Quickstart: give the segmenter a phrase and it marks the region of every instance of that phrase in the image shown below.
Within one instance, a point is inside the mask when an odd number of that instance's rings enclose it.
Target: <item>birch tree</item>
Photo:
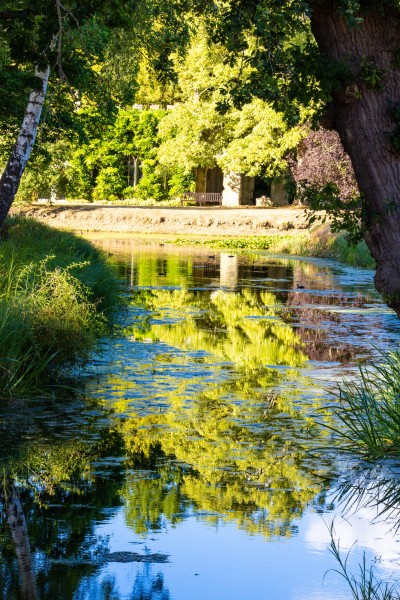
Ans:
[[[33,90],[30,94],[21,129],[18,136],[6,166],[0,179],[0,227],[4,222],[9,211],[19,186],[21,178],[36,140],[38,129],[46,94],[50,72],[50,68],[48,65],[43,71],[37,69],[35,74],[38,80],[38,88]]]
[[[161,79],[171,77],[171,52],[185,43],[187,32],[186,22],[182,19],[180,2],[157,0],[131,0],[127,2],[118,2],[114,0],[94,0],[90,2],[77,2],[73,0],[10,0],[2,3],[0,13],[0,87],[2,91],[0,105],[13,93],[19,104],[22,97],[27,97],[27,103],[21,116],[22,124],[16,141],[10,150],[9,158],[0,181],[0,231],[12,204],[37,136],[40,120],[46,100],[46,92],[49,88],[54,99],[60,87],[69,93],[71,114],[79,105],[82,93],[96,98],[105,90],[111,104],[114,99],[112,85],[104,86],[104,77],[110,79],[110,73],[123,66],[130,66],[125,46],[124,59],[120,65],[108,57],[107,69],[102,62],[105,51],[114,35],[114,49],[121,45],[117,40],[136,45],[131,52],[145,48],[152,59]],[[128,84],[120,75],[118,80],[123,80],[122,91],[126,97]],[[7,120],[6,110],[1,119],[0,128]],[[120,35],[123,31],[130,32],[128,36]],[[11,105],[6,109],[13,110]]]

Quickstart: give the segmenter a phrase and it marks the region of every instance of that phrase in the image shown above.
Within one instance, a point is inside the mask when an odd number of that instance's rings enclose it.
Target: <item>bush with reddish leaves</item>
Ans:
[[[361,228],[361,199],[351,162],[349,157],[344,150],[338,135],[335,131],[320,128],[316,131],[311,132],[298,148],[297,157],[289,160],[289,167],[296,186],[296,197],[299,202],[306,204],[309,225],[318,220],[323,222],[329,219],[333,231],[346,230],[350,243],[357,243],[362,239]],[[326,216],[315,215],[316,211],[325,211]]]
[[[312,132],[302,142],[297,151],[297,160],[291,160],[291,172],[296,184],[308,183],[315,186],[323,186],[329,183],[333,183],[337,186],[341,200],[359,195],[358,188],[350,159],[344,150],[336,131],[321,128]]]

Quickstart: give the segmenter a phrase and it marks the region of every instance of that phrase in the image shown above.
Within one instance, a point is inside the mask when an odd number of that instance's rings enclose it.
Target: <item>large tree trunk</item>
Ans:
[[[36,600],[37,596],[35,577],[32,562],[31,551],[25,517],[23,511],[19,497],[13,490],[6,503],[6,507],[7,515],[19,567],[21,579],[21,595],[24,600]]]
[[[393,308],[400,318],[400,156],[392,146],[391,138],[398,126],[393,118],[393,109],[400,106],[400,72],[398,63],[400,46],[400,10],[383,8],[380,2],[373,3],[360,0],[362,23],[357,27],[351,26],[345,16],[338,11],[339,2],[334,0],[315,0],[312,4],[314,8],[312,19],[312,30],[322,55],[330,59],[347,65],[351,73],[352,83],[335,92],[333,100],[333,112],[334,124],[352,161],[358,184],[363,197],[363,228],[365,240],[377,264],[375,284],[389,306]],[[365,13],[362,7],[368,3]]]
[[[42,81],[39,88],[34,90],[30,93],[29,99],[21,129],[5,169],[0,180],[0,230],[3,225],[19,187],[21,178],[35,142],[39,123],[45,98],[50,71],[49,66],[43,71],[36,70],[35,76]]]

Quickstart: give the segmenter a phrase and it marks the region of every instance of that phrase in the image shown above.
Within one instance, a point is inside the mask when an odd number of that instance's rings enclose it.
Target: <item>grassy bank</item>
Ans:
[[[233,237],[200,239],[178,238],[173,242],[181,245],[188,244],[209,246],[220,249],[241,250],[266,250],[272,253],[282,253],[292,255],[334,259],[353,266],[374,269],[375,264],[364,241],[356,246],[352,246],[348,244],[344,235],[331,234],[326,226],[319,226],[308,232],[300,233],[296,235],[290,234],[281,234],[266,236]]]
[[[84,360],[107,327],[108,319],[119,294],[113,274],[102,253],[88,242],[72,234],[56,230],[30,219],[14,218],[7,222],[6,239],[0,240],[0,396],[32,393],[54,380],[58,367]]]

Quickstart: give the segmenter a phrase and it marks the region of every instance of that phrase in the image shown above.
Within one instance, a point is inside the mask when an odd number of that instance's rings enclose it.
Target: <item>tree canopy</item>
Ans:
[[[176,128],[170,129],[165,141],[172,150],[174,138],[194,136],[186,146],[193,149],[193,158],[210,148],[200,145],[206,141],[215,147],[202,164],[218,163],[256,170],[256,159],[248,160],[259,145],[259,137],[269,139],[271,128],[263,129],[263,117],[246,133],[246,142],[234,143],[242,129],[241,118],[248,118],[256,97],[280,114],[271,143],[260,149],[278,165],[285,152],[281,149],[276,157],[275,139],[284,139],[283,148],[291,143],[286,131],[301,124],[305,107],[311,108],[314,124],[324,113],[326,124],[336,129],[351,160],[362,200],[362,233],[377,264],[376,284],[388,303],[400,314],[400,278],[398,274],[400,239],[400,188],[399,47],[400,5],[398,0],[384,0],[380,3],[370,0],[216,0],[149,0],[122,4],[113,0],[94,0],[88,3],[54,0],[4,2],[0,15],[0,83],[2,87],[2,142],[9,148],[29,90],[39,87],[33,74],[45,75],[44,68],[50,68],[49,95],[44,111],[42,138],[47,134],[55,140],[61,129],[79,130],[77,106],[85,96],[95,101],[107,116],[114,115],[117,107],[126,108],[138,86],[156,80],[158,84],[157,98],[180,100],[185,108],[176,112],[175,118],[182,117]],[[23,171],[37,132],[37,122],[28,119],[23,125],[0,182],[0,224],[4,220],[15,195]],[[213,72],[201,68],[204,62],[199,56],[197,75],[182,72],[180,85],[177,54],[194,39],[193,32],[201,25],[208,44],[221,54],[220,66]],[[166,150],[160,176],[165,190],[170,176]],[[189,152],[183,165],[178,180],[186,177],[191,158]],[[42,105],[46,96],[47,76],[40,76]],[[223,124],[232,122],[229,132],[219,124],[225,113]],[[38,91],[28,106],[37,105]],[[197,96],[199,105],[188,108]],[[244,107],[241,116],[233,111]]]

